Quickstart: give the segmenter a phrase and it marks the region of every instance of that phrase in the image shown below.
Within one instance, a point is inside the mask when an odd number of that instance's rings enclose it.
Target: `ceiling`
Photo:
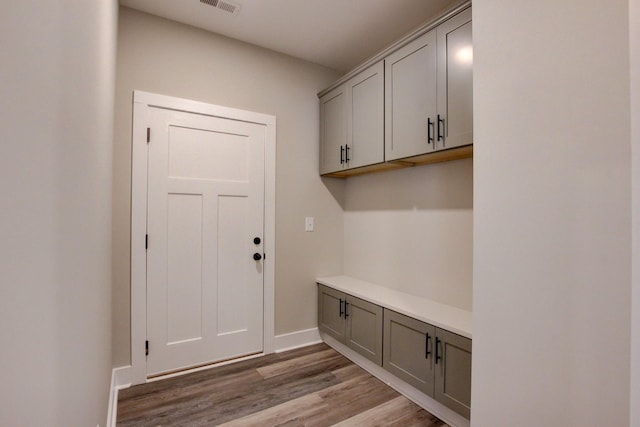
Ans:
[[[329,67],[342,72],[348,71],[421,24],[460,2],[460,0],[202,0],[208,3],[218,3],[217,7],[205,4],[199,0],[120,0],[121,5],[203,29]],[[225,3],[239,6],[235,15],[219,8]]]

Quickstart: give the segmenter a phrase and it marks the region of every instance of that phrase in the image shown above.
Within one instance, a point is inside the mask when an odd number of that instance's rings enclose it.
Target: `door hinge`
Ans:
[[[146,142],[149,143],[150,141],[150,129],[148,126],[147,131],[146,138]]]
[[[146,234],[145,237],[145,250],[149,249],[148,248],[148,245],[149,241],[148,234]]]
[[[148,356],[149,354],[149,342],[147,339],[145,342],[145,355]]]

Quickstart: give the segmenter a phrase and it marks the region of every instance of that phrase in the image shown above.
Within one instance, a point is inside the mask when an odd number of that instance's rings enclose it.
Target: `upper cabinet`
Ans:
[[[385,153],[387,161],[403,158],[425,153],[434,150],[436,138],[437,94],[437,66],[436,31],[432,30],[403,48],[388,56],[385,60],[386,73],[385,80],[385,104],[386,138]]]
[[[342,177],[381,170],[468,157],[472,155],[473,133],[472,67],[473,63],[471,9],[467,4],[460,6],[445,17],[418,30],[376,56],[363,66],[364,70],[350,73],[327,91],[320,92],[320,175]]]
[[[472,85],[472,53],[471,10],[467,9],[385,58],[385,118],[386,122],[385,157],[387,161],[407,158],[471,144],[473,140]]]
[[[468,9],[437,27],[438,83],[438,111],[436,129],[436,149],[446,149],[473,144],[473,55],[471,9]]]
[[[384,73],[383,62],[378,62],[320,98],[321,141],[320,164],[320,174],[329,174],[373,164],[384,162],[384,100],[383,95]]]
[[[338,171],[344,168],[344,164],[345,148],[347,144],[347,105],[346,84],[342,84],[320,98],[320,174],[326,174]]]
[[[348,146],[347,167],[354,168],[384,162],[384,99],[383,95],[384,73],[383,63],[379,62],[347,82],[348,98]]]

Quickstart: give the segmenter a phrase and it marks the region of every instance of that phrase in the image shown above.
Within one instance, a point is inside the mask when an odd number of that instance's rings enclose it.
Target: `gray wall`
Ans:
[[[630,426],[640,426],[640,0],[629,0],[630,14],[630,33],[629,37],[630,43],[629,49],[631,56],[631,90],[632,160],[632,231],[633,235],[632,250],[633,262],[632,279],[632,331],[631,375],[630,379],[631,387],[631,406]]]
[[[343,221],[341,203],[343,183],[332,180],[322,181],[318,175],[318,104],[316,93],[339,77],[339,73],[326,68],[190,27],[122,7],[119,19],[114,162],[113,247],[113,318],[114,366],[128,365],[130,361],[130,309],[129,248],[130,236],[131,98],[133,89],[141,90],[275,115],[277,120],[276,223],[276,335],[316,327],[315,276],[342,273],[342,239]],[[315,216],[316,232],[304,233],[304,216]]]
[[[628,0],[505,1],[487,0],[474,3],[474,331],[472,405],[473,426],[560,426],[629,425],[631,254],[631,171]]]
[[[55,2],[20,1],[3,3],[0,19],[0,83],[2,90],[0,101],[0,193],[2,197],[2,220],[0,224],[0,332],[0,426],[105,426],[111,370],[111,208],[113,105],[117,19],[117,2],[110,0],[96,1],[68,0]]]
[[[349,178],[346,183],[345,194],[344,232],[345,274],[467,310],[472,310],[473,163],[471,158],[457,161],[428,165],[388,172]]]

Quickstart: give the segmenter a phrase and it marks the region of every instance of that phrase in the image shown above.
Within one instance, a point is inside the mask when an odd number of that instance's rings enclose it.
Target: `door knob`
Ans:
[[[253,259],[256,261],[258,261],[262,259],[262,255],[259,253],[254,253],[253,255]]]

